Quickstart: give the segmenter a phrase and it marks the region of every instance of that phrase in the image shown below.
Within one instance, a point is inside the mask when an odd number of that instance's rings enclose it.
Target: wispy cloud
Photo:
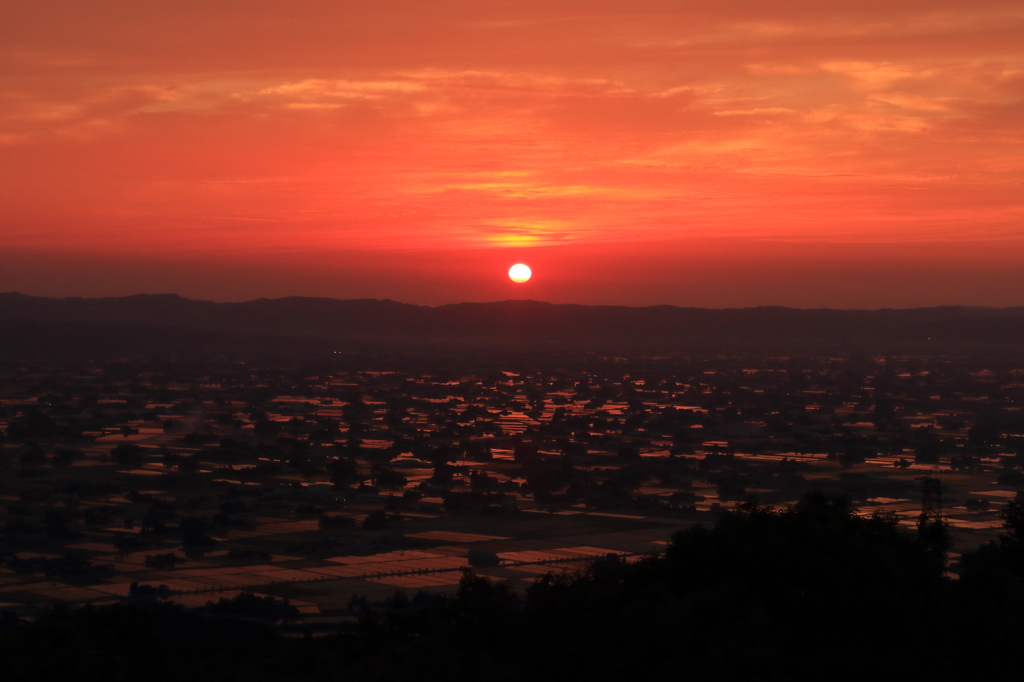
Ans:
[[[330,243],[363,249],[598,244],[677,238],[917,240],[950,234],[978,240],[1002,238],[1020,228],[1024,166],[1024,9],[1009,0],[942,0],[918,4],[781,2],[757,7],[746,2],[641,0],[636,3],[523,2],[512,7],[462,1],[280,6],[270,1],[216,2],[176,9],[149,7],[125,15],[113,1],[98,0],[86,9],[69,7],[66,21],[55,27],[42,10],[27,10],[0,31],[0,142],[5,154],[0,201],[5,207],[7,238],[21,244],[115,242],[121,248],[219,248],[249,234],[246,249],[321,248]]]

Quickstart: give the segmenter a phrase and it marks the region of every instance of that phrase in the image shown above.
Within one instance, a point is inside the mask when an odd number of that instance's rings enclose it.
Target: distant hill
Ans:
[[[717,310],[668,306],[639,307],[556,304],[522,300],[427,307],[373,299],[343,300],[297,297],[229,303],[190,300],[176,295],[140,295],[118,298],[45,298],[5,292],[0,295],[0,340],[10,352],[29,350],[57,352],[77,348],[94,347],[128,351],[201,344],[228,347],[301,344],[328,349],[332,344],[467,348],[503,348],[567,350],[641,350],[653,352],[753,352],[1018,353],[1024,346],[1024,308],[938,307],[914,309],[845,310],[768,307]]]

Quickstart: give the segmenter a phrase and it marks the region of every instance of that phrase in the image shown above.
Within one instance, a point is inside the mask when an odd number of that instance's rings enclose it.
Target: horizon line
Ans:
[[[120,296],[44,296],[14,291],[0,292],[0,297],[18,296],[29,298],[66,301],[71,300],[89,301],[118,300],[137,298],[174,298],[186,301],[219,305],[240,305],[249,303],[286,301],[295,299],[342,302],[366,302],[389,303],[405,306],[434,309],[454,306],[477,305],[494,305],[514,303],[591,308],[647,309],[654,308],[671,308],[685,310],[730,311],[772,309],[807,311],[875,312],[949,309],[1012,310],[1024,308],[1024,304],[1004,307],[967,304],[948,304],[906,307],[846,308],[817,307],[811,308],[771,304],[736,307],[720,307],[686,306],[666,303],[634,306],[618,304],[588,303],[557,303],[532,299],[508,299],[492,301],[469,301],[445,303],[435,305],[410,303],[387,298],[336,298],[324,296],[314,296],[292,295],[274,298],[264,297],[243,300],[221,301],[189,297],[170,292],[129,294]]]

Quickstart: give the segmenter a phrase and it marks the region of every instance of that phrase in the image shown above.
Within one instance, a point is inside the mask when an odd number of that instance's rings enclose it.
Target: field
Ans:
[[[628,561],[662,551],[676,529],[710,522],[745,501],[783,507],[812,489],[852,497],[863,514],[893,513],[912,533],[925,505],[949,523],[953,544],[947,576],[956,579],[959,555],[995,537],[1001,527],[1000,507],[1024,488],[1021,368],[946,358],[884,357],[862,359],[718,358],[684,360],[597,358],[582,368],[446,367],[424,372],[344,367],[130,361],[81,367],[30,365],[3,368],[0,501],[6,507],[0,609],[30,617],[51,605],[166,600],[197,608],[247,592],[289,602],[281,628],[326,632],[358,619],[361,604],[419,592],[454,592],[466,568],[526,591],[544,573],[584,570],[594,558],[614,554]]]

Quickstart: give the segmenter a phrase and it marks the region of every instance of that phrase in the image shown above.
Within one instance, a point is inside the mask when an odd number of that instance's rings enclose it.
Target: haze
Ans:
[[[1024,299],[1023,207],[1024,8],[1009,0],[901,2],[567,2],[286,2],[148,3],[97,1],[20,3],[5,10],[0,30],[0,229],[3,253],[0,290],[52,296],[108,296],[160,291],[221,301],[292,295],[386,298],[429,304],[521,297],[556,302],[709,306],[900,307],[948,304],[1019,306]],[[518,261],[533,267],[533,281],[517,288],[505,274]]]

